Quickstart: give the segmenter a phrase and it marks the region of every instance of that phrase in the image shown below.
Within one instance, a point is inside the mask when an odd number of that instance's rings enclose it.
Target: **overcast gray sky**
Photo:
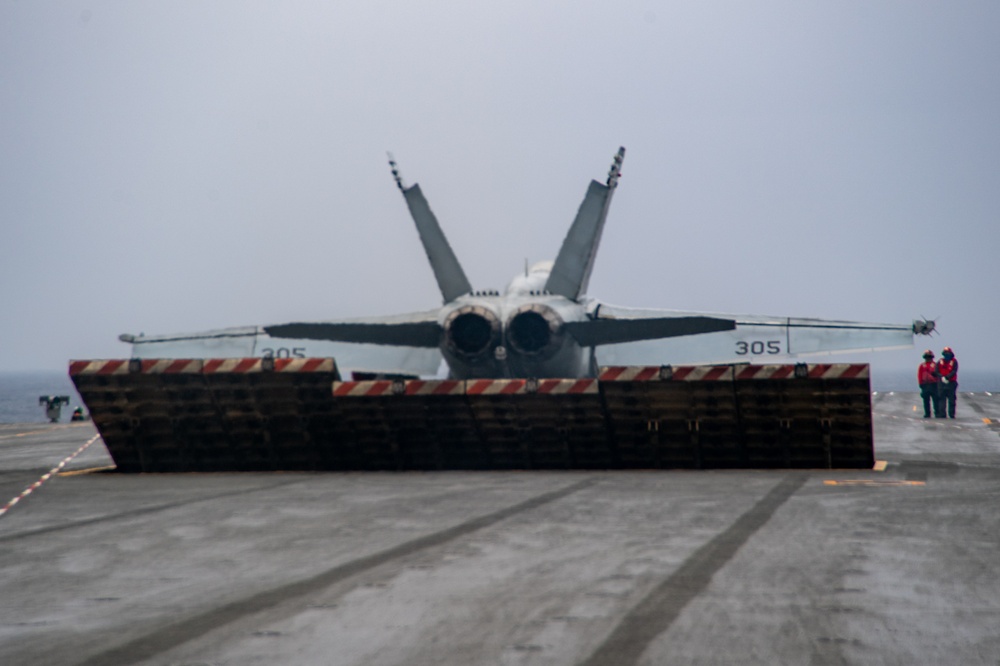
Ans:
[[[386,150],[394,152],[407,183],[419,182],[476,288],[501,288],[525,263],[554,257],[591,178],[602,179],[619,144],[628,150],[589,292],[613,304],[901,323],[920,316],[940,317],[935,349],[950,344],[965,367],[999,369],[997,304],[1000,192],[1000,2],[816,2],[524,2],[287,1],[52,2],[0,1],[0,370],[61,369],[70,358],[115,358],[129,354],[118,333],[173,333],[229,326],[406,312],[439,305],[438,289],[386,163]],[[920,350],[877,356],[883,366],[916,367]]]

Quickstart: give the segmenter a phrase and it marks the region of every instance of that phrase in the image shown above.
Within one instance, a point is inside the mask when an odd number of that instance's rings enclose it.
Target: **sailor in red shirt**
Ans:
[[[942,353],[942,359],[937,362],[937,369],[941,383],[939,393],[940,417],[944,419],[947,410],[947,416],[954,419],[955,415],[958,383],[958,362],[950,347],[945,347]]]
[[[934,360],[934,353],[928,349],[923,354],[924,361],[918,368],[918,382],[924,408],[924,418],[931,418],[933,406],[933,416],[939,416],[941,413],[939,405],[939,386],[940,376]]]

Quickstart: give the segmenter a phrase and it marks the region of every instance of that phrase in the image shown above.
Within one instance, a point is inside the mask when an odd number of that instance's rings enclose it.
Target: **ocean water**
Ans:
[[[44,423],[49,421],[45,415],[45,407],[39,404],[39,397],[51,395],[66,396],[70,399],[69,405],[62,408],[61,422],[69,422],[74,407],[84,405],[66,371],[0,373],[0,423]]]
[[[38,372],[0,373],[0,423],[47,423],[43,407],[38,404],[39,395],[67,395],[70,399],[70,404],[63,407],[61,422],[68,422],[73,409],[78,405],[85,407],[66,372],[50,371]],[[916,371],[884,370],[872,367],[872,390],[877,391],[894,391],[917,392]],[[978,392],[987,391],[1000,393],[1000,372],[964,371],[960,373],[960,392]]]
[[[872,367],[872,376],[871,383],[873,391],[889,391],[918,392],[918,387],[916,377],[916,364],[912,370],[886,370]],[[959,392],[1000,392],[1000,371],[994,371],[960,370],[959,375]]]

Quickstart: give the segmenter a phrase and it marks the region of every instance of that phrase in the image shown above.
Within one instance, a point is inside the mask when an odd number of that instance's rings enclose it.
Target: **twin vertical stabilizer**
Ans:
[[[625,151],[625,147],[620,147],[614,159],[605,185],[592,180],[574,221],[561,247],[546,285],[546,291],[577,301],[586,292],[613,192],[616,188]]]
[[[591,182],[573,223],[563,243],[545,287],[548,292],[578,301],[586,292],[612,196],[620,177],[625,148],[621,146],[614,158],[605,183]],[[390,154],[389,163],[395,180],[405,199],[446,304],[471,291],[471,286],[465,274],[418,185],[404,186],[395,161]]]
[[[472,290],[469,282],[455,254],[442,231],[438,222],[420,188],[416,183],[408,188],[403,185],[396,163],[390,154],[390,164],[394,178],[405,199],[418,231],[419,236],[427,255],[445,303],[450,302]]]
[[[402,191],[415,223],[421,240],[433,270],[445,304],[472,291],[471,286],[455,254],[442,231],[437,220],[419,186],[415,185]]]

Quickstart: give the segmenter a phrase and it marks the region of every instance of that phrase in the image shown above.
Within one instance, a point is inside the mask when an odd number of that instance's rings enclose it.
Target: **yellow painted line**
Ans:
[[[0,435],[0,439],[5,439],[18,438],[38,434],[49,432],[56,430],[74,427],[81,424],[73,423],[75,424],[68,424],[56,425],[41,429],[5,435]]]
[[[884,460],[876,460],[872,470],[878,472],[883,472],[886,470],[888,462]]]
[[[111,465],[107,466],[104,466],[67,471],[58,473],[57,476],[62,477],[69,477],[94,473],[103,471],[107,471],[116,469],[116,465]]]
[[[857,479],[853,480],[824,480],[824,485],[835,486],[925,486],[927,482],[923,481],[897,480],[893,481],[887,480]]]

